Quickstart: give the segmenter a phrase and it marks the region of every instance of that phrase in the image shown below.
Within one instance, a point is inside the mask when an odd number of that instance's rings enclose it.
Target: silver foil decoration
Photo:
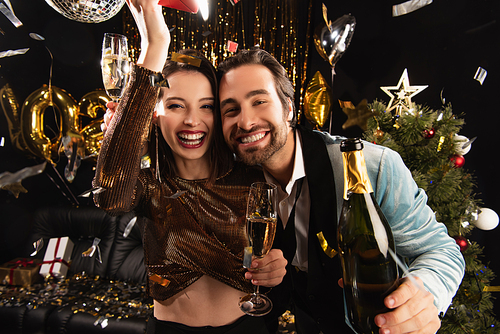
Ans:
[[[474,79],[478,81],[482,86],[487,74],[487,72],[484,68],[480,67],[479,66],[474,76]]]
[[[34,256],[40,251],[44,244],[43,238],[41,238],[34,242],[33,241],[34,252],[30,254],[31,257]]]
[[[3,187],[7,185],[20,182],[24,179],[41,173],[45,170],[46,162],[41,163],[41,164],[29,167],[26,167],[14,173],[8,172],[4,172],[0,174],[0,187]]]
[[[126,227],[123,233],[123,237],[125,238],[129,235],[137,220],[137,218],[135,215],[129,222]]]
[[[404,15],[417,10],[432,3],[434,1],[430,0],[411,0],[400,4],[394,5],[392,9],[392,16],[395,17],[399,16]]]
[[[2,12],[16,28],[18,28],[24,24],[17,18],[12,9],[12,7],[9,1],[5,1],[5,3],[10,7],[8,8],[4,3],[0,3],[0,12]]]
[[[9,50],[8,50],[0,52],[0,58],[4,58],[13,56],[17,55],[21,55],[26,53],[29,49],[30,48],[21,48],[23,49]]]
[[[165,198],[170,199],[175,199],[182,196],[183,195],[188,191],[186,190],[180,190],[178,191],[172,195],[170,196],[164,196]]]
[[[97,194],[106,190],[105,188],[99,187],[95,187],[93,188],[83,192],[82,194],[78,195],[78,197],[89,197],[91,193],[92,194]]]
[[[82,253],[82,257],[92,257],[95,253],[97,249],[97,253],[96,260],[100,263],[102,263],[101,253],[100,250],[99,246],[98,246],[101,240],[100,238],[95,237],[93,241],[93,243],[91,247]]]

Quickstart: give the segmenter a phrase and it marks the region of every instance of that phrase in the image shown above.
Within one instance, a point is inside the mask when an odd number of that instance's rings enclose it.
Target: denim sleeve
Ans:
[[[463,257],[456,242],[448,235],[446,226],[437,221],[432,210],[427,204],[427,194],[415,184],[410,172],[398,154],[392,150],[366,143],[364,151],[368,170],[375,194],[376,199],[389,222],[395,239],[396,252],[409,260],[409,272],[423,280],[426,289],[434,295],[434,302],[439,311],[445,313],[462,280],[464,274],[465,264]]]

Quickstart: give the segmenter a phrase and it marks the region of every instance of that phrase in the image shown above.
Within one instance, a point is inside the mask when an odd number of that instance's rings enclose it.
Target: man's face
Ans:
[[[288,105],[285,112],[277,92],[272,74],[264,65],[251,64],[241,66],[226,73],[221,80],[219,91],[219,96],[221,103],[222,124],[225,141],[244,163],[251,165],[258,164],[266,164],[270,158],[276,158],[275,154],[286,144],[288,135],[291,130],[288,121],[293,115]]]

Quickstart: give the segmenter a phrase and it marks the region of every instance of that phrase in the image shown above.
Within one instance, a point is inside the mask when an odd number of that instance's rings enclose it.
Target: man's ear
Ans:
[[[287,118],[287,122],[288,120],[289,122],[293,120],[294,116],[293,104],[290,98],[287,98],[288,103],[288,107],[289,111]]]

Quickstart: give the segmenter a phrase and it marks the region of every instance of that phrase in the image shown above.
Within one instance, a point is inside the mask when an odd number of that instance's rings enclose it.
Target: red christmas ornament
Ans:
[[[468,249],[469,245],[468,241],[465,237],[461,236],[456,236],[454,238],[457,244],[460,248],[460,251],[463,252]]]
[[[425,139],[429,139],[433,138],[435,134],[435,130],[432,128],[428,130],[427,129],[423,131],[423,135]]]
[[[455,167],[458,168],[462,167],[464,165],[465,161],[464,157],[460,155],[456,154],[450,157],[450,161],[452,161],[453,162]]]
[[[381,139],[383,138],[384,134],[384,132],[380,129],[378,128],[374,133],[375,137],[380,140]]]

